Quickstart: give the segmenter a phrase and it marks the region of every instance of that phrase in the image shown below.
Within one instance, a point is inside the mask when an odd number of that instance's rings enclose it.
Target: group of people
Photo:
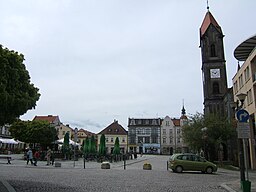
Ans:
[[[29,148],[26,154],[27,156],[27,165],[28,165],[30,161],[31,165],[37,166],[37,163],[40,157],[40,154],[38,150],[37,149],[33,155],[33,153],[31,149],[32,148]],[[46,155],[47,163],[46,165],[50,165],[51,157],[52,153],[50,148],[48,147],[47,146],[47,151]]]

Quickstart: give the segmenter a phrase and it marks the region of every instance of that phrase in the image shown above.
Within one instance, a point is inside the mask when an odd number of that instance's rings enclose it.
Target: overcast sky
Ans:
[[[169,116],[180,118],[183,101],[188,115],[203,111],[203,100],[201,62],[201,53],[199,47],[199,30],[207,10],[206,0],[21,0],[0,0],[0,44],[25,55],[25,64],[30,74],[32,83],[40,89],[41,96],[36,108],[27,112],[21,119],[26,120],[32,120],[35,115],[58,115],[62,123],[97,133],[117,119],[123,127],[127,129],[128,118],[152,118]],[[237,69],[237,62],[233,55],[234,49],[243,41],[256,33],[255,17],[256,19],[256,0],[210,0],[209,3],[211,12],[221,27],[225,36],[224,41],[228,80],[229,87],[232,86],[232,79]]]

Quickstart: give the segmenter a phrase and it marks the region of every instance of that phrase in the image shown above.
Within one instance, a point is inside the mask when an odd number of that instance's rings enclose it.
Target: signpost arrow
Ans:
[[[236,112],[236,116],[239,122],[247,122],[249,118],[249,114],[246,110],[242,109],[241,109]]]

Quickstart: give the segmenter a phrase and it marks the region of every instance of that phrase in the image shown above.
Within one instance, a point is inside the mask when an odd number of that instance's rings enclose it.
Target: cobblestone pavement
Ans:
[[[174,173],[171,171],[167,171],[167,166],[168,156],[147,156],[145,155],[135,160],[131,160],[127,161],[126,169],[124,171],[123,162],[111,163],[111,167],[110,170],[104,170],[100,168],[101,163],[93,162],[85,162],[85,170],[83,161],[81,160],[75,162],[75,168],[73,161],[57,161],[61,163],[61,167],[46,166],[46,162],[38,161],[38,166],[26,165],[26,162],[17,156],[13,160],[11,165],[4,164],[2,161],[0,164],[0,181],[7,181],[13,188],[17,192],[56,192],[78,192],[82,191],[105,192],[153,192],[157,191],[176,192],[224,192],[227,190],[220,186],[224,183],[234,184],[234,181],[239,181],[239,172],[221,169],[220,168],[216,174],[204,174],[192,172],[187,172],[180,174]],[[152,170],[142,170],[143,162],[148,162],[152,164]],[[0,183],[0,191],[2,192],[2,187]]]

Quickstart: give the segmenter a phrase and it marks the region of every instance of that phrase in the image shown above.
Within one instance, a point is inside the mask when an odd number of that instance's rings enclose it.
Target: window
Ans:
[[[166,144],[166,137],[163,137],[163,143]]]
[[[114,142],[114,140],[115,139],[111,138],[111,142]]]
[[[108,138],[106,136],[106,142],[109,142]]]
[[[150,137],[145,137],[145,143],[150,143]]]
[[[62,135],[65,135],[65,131],[63,131]]]
[[[216,52],[215,45],[213,43],[210,48],[211,50],[210,49],[211,53],[211,57],[216,57]]]
[[[170,144],[173,144],[173,137],[169,137],[170,141]]]
[[[166,121],[166,126],[170,126],[170,121]]]
[[[220,93],[219,88],[219,83],[217,82],[213,82],[213,94],[219,94]]]
[[[125,141],[125,137],[123,137],[122,140],[123,144]]]
[[[152,137],[152,143],[157,143],[158,138],[156,137]]]
[[[147,135],[149,135],[151,131],[150,132],[150,128],[146,128],[146,130],[145,130]]]
[[[166,135],[166,129],[163,129],[163,135]]]
[[[249,69],[249,66],[247,66],[244,72],[245,80],[246,83],[249,79],[250,77]]]
[[[239,75],[239,87],[242,88],[243,84],[243,76],[242,73],[240,77]]]
[[[247,103],[250,104],[253,102],[252,95],[252,90],[250,89],[247,93]]]

